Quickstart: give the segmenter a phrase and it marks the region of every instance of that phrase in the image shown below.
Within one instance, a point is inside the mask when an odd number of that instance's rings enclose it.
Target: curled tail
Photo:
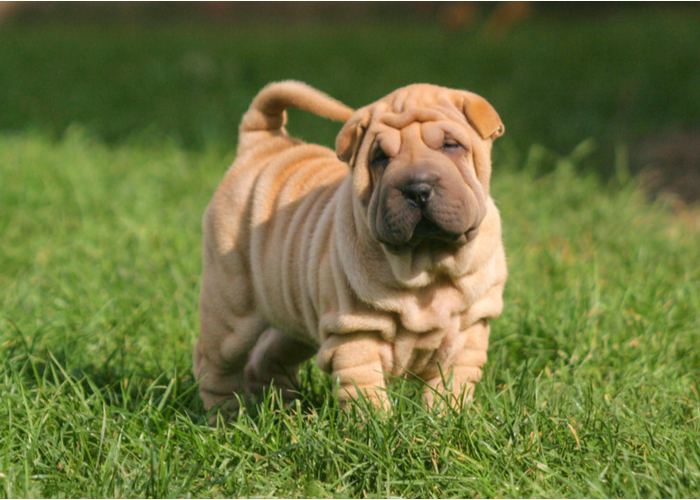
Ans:
[[[292,107],[308,111],[326,118],[345,122],[353,115],[354,110],[325,94],[303,83],[291,80],[270,83],[260,91],[254,99],[250,107],[243,117],[239,129],[241,133],[257,131],[272,131],[282,129],[286,122],[286,109]]]

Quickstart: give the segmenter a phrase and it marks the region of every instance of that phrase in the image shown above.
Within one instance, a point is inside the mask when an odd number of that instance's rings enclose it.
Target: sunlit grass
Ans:
[[[460,413],[437,414],[421,408],[411,383],[392,388],[393,412],[386,416],[361,406],[350,414],[339,410],[332,398],[331,382],[309,363],[302,371],[299,403],[283,410],[272,398],[252,407],[222,428],[208,428],[191,373],[191,346],[197,332],[197,297],[200,272],[201,214],[231,157],[214,147],[195,153],[168,142],[107,146],[75,127],[57,142],[32,133],[0,136],[0,489],[5,496],[139,497],[144,496],[393,496],[694,497],[700,489],[700,397],[697,390],[700,371],[700,244],[663,205],[649,206],[631,185],[607,185],[573,171],[589,144],[564,157],[552,156],[553,174],[536,177],[537,165],[518,173],[518,155],[500,154],[491,190],[502,213],[510,273],[504,315],[494,323],[485,377],[473,405]]]

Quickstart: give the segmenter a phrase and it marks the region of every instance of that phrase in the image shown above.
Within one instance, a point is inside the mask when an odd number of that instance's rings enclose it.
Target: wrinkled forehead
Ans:
[[[390,156],[398,156],[402,143],[407,136],[420,139],[424,144],[433,149],[439,149],[443,145],[446,135],[468,146],[470,142],[469,134],[470,126],[454,96],[454,92],[404,92],[393,94],[375,104],[367,133],[374,143],[379,143],[384,151]]]

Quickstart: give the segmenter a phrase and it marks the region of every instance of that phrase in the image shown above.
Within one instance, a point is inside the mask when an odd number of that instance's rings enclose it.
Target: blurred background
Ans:
[[[367,3],[321,2],[276,3],[198,2],[114,3],[0,2],[0,134],[34,130],[59,140],[69,127],[80,127],[109,145],[130,141],[173,141],[187,149],[215,148],[234,150],[238,120],[258,90],[271,81],[291,78],[305,81],[355,108],[365,105],[406,84],[424,82],[470,90],[483,95],[497,108],[506,126],[506,136],[497,142],[495,158],[516,167],[548,172],[560,157],[576,154],[578,168],[609,178],[637,175],[650,197],[670,192],[681,206],[700,200],[700,4],[648,3],[418,2]],[[299,112],[291,114],[289,131],[307,140],[332,145],[339,126]]]

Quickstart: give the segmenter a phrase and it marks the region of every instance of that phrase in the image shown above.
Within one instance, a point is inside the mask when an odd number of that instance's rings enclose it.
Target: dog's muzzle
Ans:
[[[459,186],[446,185],[438,176],[424,174],[414,174],[388,190],[378,210],[377,227],[377,239],[392,251],[400,251],[405,248],[412,248],[425,241],[459,247],[471,241],[478,233],[477,217],[473,214],[474,209],[469,206],[476,201],[463,184]]]

